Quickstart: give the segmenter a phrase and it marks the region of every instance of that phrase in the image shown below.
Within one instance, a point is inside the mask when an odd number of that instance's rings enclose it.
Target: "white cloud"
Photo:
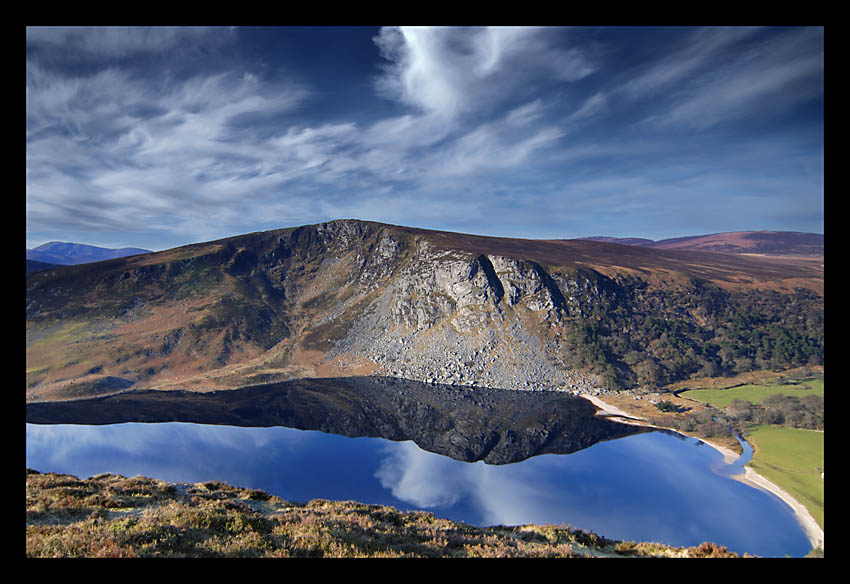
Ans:
[[[658,116],[663,124],[685,124],[700,127],[710,126],[716,123],[755,114],[775,113],[792,105],[796,102],[817,97],[821,90],[811,84],[797,85],[797,83],[823,71],[823,55],[814,54],[789,56],[788,60],[777,60],[772,54],[753,55],[753,62],[740,61],[720,69],[666,114]]]
[[[111,57],[122,57],[135,53],[166,52],[187,44],[204,43],[220,44],[232,41],[236,30],[231,27],[168,27],[164,26],[146,27],[104,26],[102,27],[27,27],[26,32],[27,44],[65,51],[77,51]]]
[[[557,37],[563,33],[562,29],[514,27],[476,28],[433,28],[403,27],[382,29],[375,41],[384,57],[390,61],[383,76],[378,79],[378,87],[384,95],[410,105],[423,112],[449,117],[492,109],[537,83],[558,81],[575,81],[591,74],[595,68],[578,49],[564,49],[557,45]]]
[[[479,175],[483,172],[496,173],[510,172],[530,161],[533,155],[556,142],[564,133],[557,128],[545,127],[517,135],[510,132],[505,132],[501,124],[495,122],[478,126],[462,136],[448,146],[427,159],[428,172],[437,176],[470,176]]]
[[[505,118],[505,123],[514,126],[522,127],[527,126],[533,122],[538,120],[544,115],[544,108],[542,104],[542,100],[538,98],[530,102],[517,107],[510,111]]]
[[[404,185],[436,192],[447,179],[453,181],[445,195],[429,195],[429,214],[471,215],[480,212],[479,201],[460,202],[451,191],[467,180],[479,181],[486,174],[509,173],[558,140],[562,131],[545,123],[546,108],[540,99],[530,101],[489,122],[467,125],[438,115],[417,113],[385,118],[361,128],[353,121],[309,125],[294,117],[286,118],[312,94],[300,85],[271,85],[254,75],[230,74],[197,75],[179,82],[136,79],[129,74],[112,68],[84,77],[70,78],[44,71],[34,62],[28,70],[27,224],[77,224],[80,228],[131,230],[143,222],[149,229],[172,230],[179,224],[199,233],[200,223],[214,221],[230,232],[246,231],[275,219],[283,226],[289,218],[314,220],[325,215],[385,219],[404,224],[411,214],[425,217],[421,196],[394,187]],[[271,131],[255,132],[252,127],[234,128],[234,121],[247,114],[277,118]],[[324,205],[312,201],[323,184]],[[243,204],[247,201],[262,202],[260,208]]]
[[[275,206],[281,213],[316,220],[322,209],[395,218],[401,223],[422,204],[421,195],[410,194],[421,188],[434,193],[451,181],[450,190],[461,188],[465,180],[479,183],[484,175],[511,172],[557,141],[562,131],[546,125],[547,106],[537,97],[519,102],[505,114],[500,108],[506,98],[519,96],[536,77],[574,78],[586,74],[582,59],[557,48],[552,37],[556,30],[508,28],[504,29],[384,29],[375,41],[392,63],[383,80],[398,89],[397,97],[416,107],[412,112],[378,119],[363,127],[349,119],[316,124],[295,116],[313,94],[302,84],[284,80],[273,83],[249,71],[222,71],[178,79],[169,73],[156,77],[111,66],[83,75],[62,74],[43,68],[33,55],[27,62],[27,225],[74,224],[87,229],[133,229],[143,222],[151,229],[169,229],[214,215],[222,230],[235,232],[272,221],[273,214],[252,210],[248,201],[262,201],[262,210]],[[120,47],[113,30],[50,30],[28,31],[30,44],[64,44],[75,49],[117,53]],[[180,38],[223,32],[133,30],[120,51],[175,46]],[[433,209],[478,212],[478,200],[459,205],[456,195],[432,195]],[[489,110],[491,121],[464,119],[474,109],[476,114]],[[327,200],[323,205],[312,202],[319,192]],[[390,192],[397,202],[386,203]],[[518,69],[518,58],[527,65]]]
[[[256,77],[230,74],[199,75],[173,85],[152,79],[144,81],[112,68],[86,76],[70,77],[47,72],[34,63],[28,63],[27,90],[27,221],[30,226],[63,224],[92,229],[136,229],[142,222],[150,229],[168,229],[183,216],[196,218],[195,206],[226,215],[232,223],[239,214],[224,212],[220,205],[237,205],[243,198],[274,187],[296,171],[317,163],[306,139],[295,155],[259,139],[231,140],[232,123],[244,114],[259,112],[267,116],[286,115],[308,95],[300,86],[263,86]],[[338,129],[319,128],[305,133],[315,137],[342,131]],[[278,160],[289,157],[290,165],[280,168]]]

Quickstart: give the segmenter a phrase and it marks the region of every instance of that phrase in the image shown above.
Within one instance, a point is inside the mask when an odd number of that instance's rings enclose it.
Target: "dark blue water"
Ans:
[[[420,449],[412,442],[393,442],[376,438],[351,438],[281,427],[253,428],[175,423],[129,423],[99,426],[27,424],[26,467],[45,472],[67,473],[83,478],[106,472],[131,476],[142,475],[175,482],[221,480],[237,486],[261,489],[295,502],[319,498],[391,505],[404,510],[426,509],[441,517],[479,525],[542,523],[572,525],[614,539],[657,542],[689,547],[710,540],[737,552],[765,556],[803,556],[812,548],[789,507],[776,497],[728,478],[734,466],[725,464],[719,452],[696,440],[655,432],[600,443],[569,455],[541,455],[508,466],[461,462]]]

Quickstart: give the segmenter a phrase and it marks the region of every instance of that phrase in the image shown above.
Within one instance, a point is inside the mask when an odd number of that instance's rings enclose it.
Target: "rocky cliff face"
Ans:
[[[350,335],[342,339],[331,354],[368,346],[367,356],[385,374],[434,383],[450,383],[524,389],[563,387],[588,381],[558,365],[555,331],[567,313],[567,304],[554,279],[538,264],[506,257],[433,248],[426,240],[415,241],[409,261],[400,266],[370,310],[356,320]]]
[[[651,272],[660,252],[648,251],[637,260],[617,257],[602,271],[588,267],[585,248],[571,247],[562,242],[528,243],[528,254],[521,240],[503,240],[426,231],[367,222],[347,220],[248,235],[146,255],[27,275],[27,400],[74,397],[111,390],[99,380],[108,378],[136,388],[187,389],[197,390],[231,388],[303,377],[382,375],[424,382],[515,389],[589,389],[599,379],[565,364],[568,332],[593,314],[596,305],[621,301],[624,289],[603,271]],[[658,273],[670,274],[666,262]]]
[[[344,370],[347,364],[368,359],[372,373],[428,382],[528,389],[572,386],[590,381],[558,364],[555,331],[569,310],[557,280],[536,262],[438,247],[424,237],[410,237],[389,229],[370,234],[357,230],[357,224],[342,223],[316,230],[322,238],[323,258],[306,289],[326,295],[335,286],[337,301],[326,301],[327,309],[321,318],[310,323],[310,332],[306,336],[307,348],[325,351],[316,366]],[[565,291],[574,286],[570,296],[575,299],[580,283],[558,274]],[[315,295],[301,302],[310,306]]]

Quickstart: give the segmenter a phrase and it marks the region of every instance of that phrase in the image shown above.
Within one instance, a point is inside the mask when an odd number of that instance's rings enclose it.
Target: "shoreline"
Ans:
[[[743,472],[729,477],[750,486],[765,491],[777,497],[790,506],[798,522],[804,530],[813,548],[824,549],[824,534],[823,530],[806,508],[787,492],[746,465]],[[678,430],[655,426],[644,419],[627,413],[595,396],[584,394],[580,395],[602,410],[596,414],[606,417],[619,418],[615,421],[628,424],[645,426],[674,431],[684,435],[686,434]],[[730,449],[696,436],[689,436],[703,442],[722,454],[726,463],[732,465],[740,456]]]

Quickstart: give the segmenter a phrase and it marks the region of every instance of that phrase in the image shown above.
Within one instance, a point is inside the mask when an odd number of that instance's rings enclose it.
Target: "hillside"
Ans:
[[[772,231],[745,231],[673,238],[656,241],[638,238],[592,237],[582,239],[586,240],[640,246],[668,250],[710,251],[714,252],[807,258],[822,260],[824,255],[824,234]]]
[[[260,490],[235,487],[219,481],[174,484],[154,479],[106,474],[84,479],[27,469],[26,556],[33,557],[562,557],[740,557],[724,547],[707,542],[695,547],[673,547],[657,543],[616,541],[578,529],[545,525],[476,527],[439,518],[428,512],[403,512],[387,506],[320,500],[289,502]]]
[[[50,263],[27,259],[26,262],[26,272],[29,273],[30,272],[41,271],[49,269],[54,269],[61,266],[58,264]]]
[[[27,274],[27,401],[88,397],[128,389],[227,389],[296,378],[383,375],[436,383],[520,389],[614,387],[662,384],[696,375],[823,363],[823,264],[802,259],[659,249],[577,240],[546,241],[477,236],[342,219],[328,223],[256,233],[141,255]]]

